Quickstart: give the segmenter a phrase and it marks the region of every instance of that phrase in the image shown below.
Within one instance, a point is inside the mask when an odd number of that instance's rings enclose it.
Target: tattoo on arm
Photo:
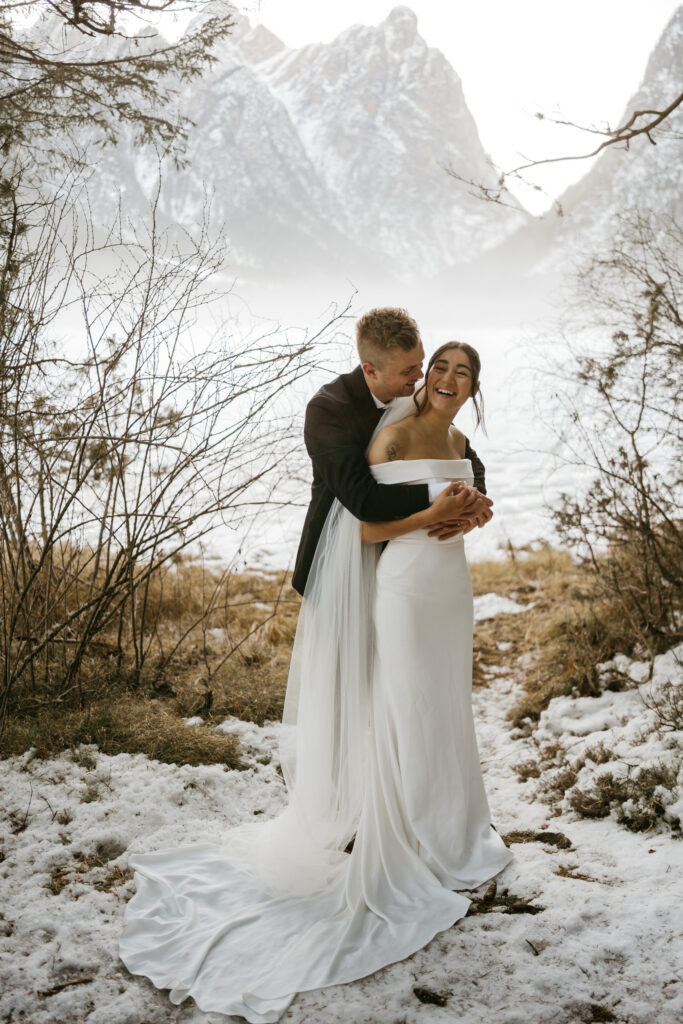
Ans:
[[[390,442],[387,446],[386,451],[387,461],[393,461],[397,459],[399,455],[399,446],[394,442]]]

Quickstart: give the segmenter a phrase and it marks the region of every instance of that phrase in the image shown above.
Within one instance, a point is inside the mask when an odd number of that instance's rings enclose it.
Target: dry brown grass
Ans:
[[[94,742],[106,753],[139,752],[167,762],[240,764],[238,745],[233,738],[214,734],[210,727],[230,715],[261,724],[281,717],[291,650],[300,602],[285,573],[231,574],[223,578],[198,564],[180,562],[153,580],[148,599],[154,630],[143,672],[135,673],[129,639],[121,657],[113,635],[100,634],[84,659],[78,685],[63,693],[58,676],[39,685],[26,681],[15,693],[8,726],[0,740],[2,756],[35,747],[38,756],[49,756],[63,749]],[[535,606],[520,614],[501,615],[475,624],[474,685],[486,685],[496,670],[506,669],[523,683],[524,695],[510,715],[514,724],[529,731],[553,695],[597,693],[605,681],[599,678],[595,666],[620,651],[630,653],[634,643],[627,619],[596,591],[593,574],[575,564],[568,552],[545,549],[537,551],[513,551],[502,561],[475,563],[470,567],[475,595],[493,592]],[[182,717],[200,715],[206,724],[198,728],[185,727]],[[519,767],[529,777],[539,774],[535,766]],[[616,678],[607,684],[616,688],[624,684]]]
[[[47,758],[67,749],[77,747],[81,744],[95,744],[104,754],[115,754],[122,752],[141,753],[163,762],[196,765],[208,763],[220,763],[232,768],[241,766],[239,744],[234,737],[214,734],[203,728],[189,728],[183,723],[181,715],[165,702],[141,694],[119,693],[100,699],[85,710],[70,709],[59,712],[47,711],[10,721],[2,740],[3,757],[18,754],[32,747],[38,757]],[[86,801],[99,799],[98,787],[94,785],[85,794]]]
[[[512,549],[504,560],[474,563],[470,566],[475,597],[492,592],[526,604],[533,603],[534,607],[524,613],[496,615],[493,619],[475,623],[474,660],[474,685],[485,683],[489,677],[488,673],[491,666],[504,666],[517,675],[520,657],[530,655],[535,661],[539,655],[538,631],[569,587],[575,586],[582,577],[568,553],[549,549],[537,551],[516,551]],[[522,673],[523,682],[530,682],[529,671]],[[533,690],[537,691],[540,680],[534,678]]]
[[[94,854],[76,853],[72,860],[53,866],[50,876],[44,887],[57,896],[74,882],[86,883],[96,890],[104,892],[114,892],[133,877],[133,870],[128,867],[122,868],[116,864],[109,865],[109,858]],[[73,898],[77,899],[79,894],[74,892]]]
[[[637,640],[633,627],[620,604],[604,597],[591,570],[577,565],[566,551],[544,549],[530,552],[513,552],[505,561],[475,564],[471,567],[475,594],[491,591],[535,604],[528,612],[513,616],[498,616],[489,623],[477,624],[475,635],[475,680],[478,660],[485,666],[496,663],[515,668],[526,692],[510,715],[514,725],[530,727],[553,697],[565,694],[597,695],[605,685],[596,667],[619,652],[632,653]],[[502,657],[495,646],[502,640],[512,645]],[[614,688],[622,687],[625,682],[615,676],[608,685]],[[521,666],[518,658],[526,654]]]
[[[263,630],[262,638],[275,642],[291,633],[292,638],[296,623],[299,598],[289,585],[289,575],[282,572],[220,574],[197,563],[182,561],[172,567],[156,573],[152,579],[147,597],[147,610],[151,620],[164,625],[187,628],[193,621],[204,620],[199,630],[224,629],[232,643],[238,643],[253,630]],[[164,643],[159,637],[159,652],[163,653]]]
[[[663,790],[673,795],[677,790],[677,780],[681,764],[680,756],[670,764],[662,762],[639,767],[634,772],[629,768],[626,774],[622,772],[605,771],[595,777],[590,786],[583,789],[577,786],[568,795],[570,807],[582,817],[603,819],[614,809],[618,821],[633,832],[647,832],[666,814],[667,806],[663,799]],[[671,829],[680,834],[680,819],[671,818],[669,822]]]
[[[262,575],[233,575],[226,584],[222,603],[212,612],[209,629],[222,631],[211,633],[206,627],[196,630],[193,642],[187,645],[182,657],[176,659],[165,673],[161,689],[173,698],[175,710],[183,716],[200,715],[208,722],[219,722],[229,715],[261,725],[267,720],[279,720],[282,715],[291,648],[296,629],[300,599],[289,584],[289,576],[275,573]]]
[[[515,769],[521,781],[537,778],[536,797],[550,806],[553,817],[569,808],[582,818],[602,819],[613,813],[617,822],[634,832],[647,832],[657,824],[669,829],[674,838],[681,835],[681,820],[669,810],[677,792],[677,782],[683,763],[680,752],[673,752],[669,760],[637,765],[629,764],[601,741],[586,746],[580,754],[574,756],[558,742],[540,744],[535,760],[518,764]],[[532,839],[539,838],[544,834],[524,833]],[[596,771],[595,766],[608,764],[610,768]],[[590,770],[579,780],[580,774],[587,766]],[[506,841],[515,841],[511,834],[504,837]],[[576,873],[567,876],[588,879]],[[536,767],[535,771],[528,770],[532,762]]]
[[[283,573],[219,575],[200,565],[182,562],[154,576],[146,604],[151,631],[145,641],[150,647],[141,673],[135,670],[131,637],[102,632],[90,646],[75,683],[65,688],[59,662],[59,648],[44,678],[25,678],[12,694],[8,719],[0,739],[0,757],[35,748],[37,756],[46,757],[81,744],[96,744],[104,753],[141,752],[159,760],[183,764],[218,763],[240,767],[239,744],[235,738],[213,733],[209,725],[231,715],[258,722],[281,717],[290,653],[300,601]],[[201,714],[207,726],[188,729],[182,718]]]

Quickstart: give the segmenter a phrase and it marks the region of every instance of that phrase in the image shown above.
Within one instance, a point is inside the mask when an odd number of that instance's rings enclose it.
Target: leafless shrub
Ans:
[[[677,790],[677,777],[681,762],[672,764],[659,763],[643,766],[632,772],[629,767],[626,774],[605,771],[595,776],[590,786],[574,787],[568,794],[569,806],[582,817],[593,818],[604,818],[614,810],[618,821],[633,832],[649,831],[659,819],[664,818]],[[672,830],[680,831],[680,821],[672,816],[668,822]]]
[[[590,484],[562,497],[553,514],[560,538],[576,550],[585,551],[598,592],[614,607],[634,645],[639,644],[653,656],[680,640],[683,602],[683,523],[680,512],[683,454],[681,403],[683,384],[681,297],[683,282],[683,231],[676,223],[661,222],[652,215],[635,212],[623,215],[608,251],[591,257],[578,277],[580,318],[572,327],[569,361],[562,367],[556,397],[565,414],[561,426],[562,455],[567,462],[589,472]]]
[[[679,680],[668,680],[651,688],[648,694],[641,693],[641,698],[648,709],[654,712],[656,728],[660,732],[683,732],[683,684],[680,678],[683,674],[680,660],[676,659],[676,663],[679,674]]]
[[[5,723],[12,691],[33,692],[39,684],[51,687],[56,700],[80,685],[80,669],[87,651],[97,642],[109,643],[120,666],[125,646],[133,651],[133,677],[138,679],[154,643],[160,645],[160,589],[181,554],[206,536],[219,523],[236,523],[257,512],[269,498],[294,436],[285,392],[309,369],[320,336],[291,340],[278,331],[240,344],[218,317],[222,296],[213,285],[224,263],[222,244],[210,240],[206,220],[195,238],[161,229],[155,202],[147,223],[128,225],[125,243],[119,233],[94,230],[80,179],[67,177],[57,195],[43,196],[15,181],[8,195],[14,213],[4,221],[5,248],[0,276],[0,718]],[[213,595],[207,594],[198,621],[213,609]],[[223,582],[213,579],[216,594]]]
[[[519,775],[525,781],[533,776],[539,779],[536,790],[539,799],[548,804],[556,814],[570,809],[582,818],[602,819],[613,813],[618,823],[635,832],[647,831],[659,822],[676,834],[680,834],[680,820],[671,810],[678,797],[678,786],[683,763],[678,752],[668,760],[633,765],[622,758],[602,740],[584,747],[576,757],[559,742],[540,745],[535,762],[540,770],[533,774],[526,771],[527,761],[516,767]]]

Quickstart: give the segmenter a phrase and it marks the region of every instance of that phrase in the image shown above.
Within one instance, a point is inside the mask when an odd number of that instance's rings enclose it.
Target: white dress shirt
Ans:
[[[376,395],[372,392],[370,392],[374,402],[377,407],[381,409],[385,409],[389,407],[393,402],[393,398],[389,403],[385,403],[379,400]]]

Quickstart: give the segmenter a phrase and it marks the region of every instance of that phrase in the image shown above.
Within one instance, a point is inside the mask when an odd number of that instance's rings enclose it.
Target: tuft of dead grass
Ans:
[[[539,778],[541,775],[541,767],[536,759],[528,759],[515,764],[514,769],[519,781],[525,782],[532,778]]]
[[[4,756],[21,753],[33,746],[37,757],[48,758],[66,749],[94,743],[104,754],[143,753],[149,757],[167,763],[198,765],[220,763],[229,768],[242,768],[238,741],[234,737],[215,734],[206,729],[186,727],[180,716],[160,700],[137,694],[122,694],[100,701],[84,711],[74,709],[56,715],[46,711],[29,719],[21,719],[10,722],[3,737]],[[99,792],[93,784],[88,800],[99,799]]]
[[[679,774],[683,766],[680,753],[675,755],[669,763],[659,762],[635,766],[626,764],[602,741],[584,747],[583,753],[572,758],[558,742],[539,746],[535,763],[539,769],[532,776],[539,779],[537,790],[538,798],[551,806],[554,814],[560,814],[564,806],[584,818],[601,819],[613,813],[617,822],[634,832],[646,832],[662,821],[675,837],[681,836],[681,821],[667,811],[676,798]],[[542,840],[544,833],[510,833],[504,837],[506,841]],[[524,761],[517,769],[518,776],[528,778]],[[590,770],[579,781],[580,774],[585,767]],[[599,764],[610,768],[598,769]]]
[[[654,826],[657,820],[664,817],[667,806],[663,799],[662,789],[673,795],[677,788],[678,765],[659,763],[641,767],[633,773],[629,770],[627,774],[619,775],[612,771],[604,771],[594,777],[591,785],[584,788],[576,786],[568,795],[568,801],[573,810],[585,818],[605,818],[614,810],[618,821],[633,832],[647,832]],[[680,822],[673,821],[671,826],[680,828]]]
[[[56,896],[76,881],[85,882],[98,891],[113,892],[133,877],[133,869],[109,863],[109,859],[96,853],[88,854],[76,852],[72,861],[67,861],[53,866],[49,878],[44,887]],[[78,898],[78,894],[74,894],[74,898]]]

